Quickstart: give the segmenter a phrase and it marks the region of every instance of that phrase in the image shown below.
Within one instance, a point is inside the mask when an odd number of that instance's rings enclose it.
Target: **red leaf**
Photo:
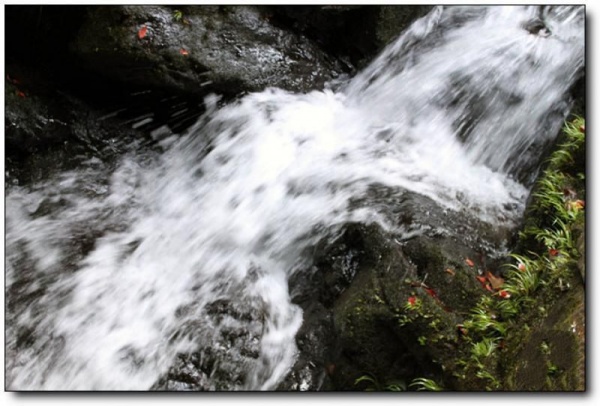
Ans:
[[[549,255],[553,257],[553,256],[557,256],[559,254],[559,250],[555,249],[549,249]]]
[[[493,290],[490,284],[489,283],[485,285],[485,289],[489,291],[489,292],[493,292]]]
[[[510,293],[505,290],[501,290],[498,292],[500,297],[502,298],[506,298],[507,299],[511,297]]]
[[[182,48],[181,47],[180,51],[179,51],[181,55],[187,56],[189,53],[186,49]]]
[[[25,93],[24,93],[21,91],[17,91],[17,93],[16,94],[20,97],[24,97],[22,98],[26,97]]]
[[[585,133],[585,125],[582,125],[579,127],[579,131],[583,133]]]
[[[424,288],[425,292],[430,296],[436,298],[437,298],[437,293],[431,288]]]
[[[410,296],[408,299],[408,303],[410,306],[414,306],[416,304],[417,298],[414,296]]]
[[[526,266],[522,263],[519,263],[518,265],[518,269],[521,271],[525,271],[526,270]]]
[[[144,26],[142,26],[138,32],[138,37],[139,39],[143,39],[147,34],[147,28],[144,24]]]
[[[471,259],[467,258],[466,257],[465,262],[468,266],[473,267],[475,266],[474,262]]]
[[[476,278],[482,285],[486,285],[485,284],[487,281],[486,277],[482,276],[476,276]]]

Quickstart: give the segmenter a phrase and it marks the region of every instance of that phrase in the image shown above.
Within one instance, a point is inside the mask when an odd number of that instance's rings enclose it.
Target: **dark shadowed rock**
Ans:
[[[322,88],[325,82],[337,76],[341,69],[338,64],[307,39],[275,27],[269,23],[267,14],[261,13],[256,7],[242,6],[201,6],[183,7],[177,15],[174,9],[160,6],[106,6],[91,8],[78,36],[71,47],[87,68],[124,82],[188,93],[205,93],[207,88],[230,94],[245,91],[257,91],[273,86],[295,91],[305,91]]]
[[[359,68],[364,66],[380,51],[395,38],[416,19],[426,14],[433,6],[379,5],[331,5],[315,6],[292,5],[288,6],[277,6],[271,7],[275,17],[274,21],[284,27],[288,27],[312,39],[320,45],[330,53],[337,56]]]

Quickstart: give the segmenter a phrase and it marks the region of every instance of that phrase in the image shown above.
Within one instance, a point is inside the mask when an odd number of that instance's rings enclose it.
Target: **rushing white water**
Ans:
[[[217,359],[208,380],[222,374],[229,383],[208,383],[208,388],[241,389],[273,389],[288,372],[296,357],[295,335],[302,322],[302,310],[290,302],[288,276],[307,268],[312,258],[303,254],[321,238],[349,221],[380,222],[387,230],[394,227],[368,206],[353,207],[349,201],[366,196],[369,186],[376,184],[395,190],[406,189],[429,197],[448,209],[476,211],[483,221],[511,223],[521,213],[528,189],[513,179],[513,171],[532,158],[525,151],[541,139],[554,137],[564,117],[566,92],[584,63],[583,8],[465,7],[439,8],[413,25],[369,67],[340,90],[297,95],[274,89],[250,95],[222,109],[211,108],[188,134],[164,140],[161,154],[133,147],[114,167],[96,156],[78,169],[28,187],[12,187],[6,198],[7,290],[12,289],[7,317],[7,389],[101,390],[148,389],[172,364],[177,353],[198,350]],[[524,28],[528,21],[541,17],[552,35],[533,34]],[[507,212],[507,204],[519,209]]]

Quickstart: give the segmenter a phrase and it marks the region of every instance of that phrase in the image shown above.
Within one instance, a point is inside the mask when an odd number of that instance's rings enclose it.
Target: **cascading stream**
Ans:
[[[338,90],[297,95],[274,89],[252,94],[218,110],[212,100],[207,100],[209,110],[187,134],[163,140],[161,154],[133,145],[115,166],[95,157],[82,163],[80,168],[29,186],[12,187],[6,194],[7,300],[7,388],[13,390],[147,390],[169,369],[178,353],[196,351],[217,360],[207,373],[209,389],[272,389],[286,376],[296,357],[294,337],[302,322],[302,310],[290,301],[288,277],[310,266],[309,247],[350,221],[377,222],[394,232],[394,226],[369,205],[352,206],[351,201],[365,196],[372,185],[424,194],[449,210],[466,210],[493,224],[510,224],[521,215],[529,188],[515,180],[517,169],[536,157],[536,146],[552,140],[568,110],[567,92],[584,64],[583,7],[437,7],[390,45],[367,69]],[[528,32],[526,23],[540,18],[551,35]]]

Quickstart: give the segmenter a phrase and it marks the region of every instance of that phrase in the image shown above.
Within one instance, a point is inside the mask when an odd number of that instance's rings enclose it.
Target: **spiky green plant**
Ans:
[[[480,341],[475,343],[471,348],[471,355],[475,361],[479,362],[484,358],[491,356],[497,348],[498,344],[497,345],[498,340],[495,338],[485,337]]]
[[[444,389],[438,384],[434,380],[426,378],[415,378],[408,387],[413,388],[417,391],[443,391]]]

